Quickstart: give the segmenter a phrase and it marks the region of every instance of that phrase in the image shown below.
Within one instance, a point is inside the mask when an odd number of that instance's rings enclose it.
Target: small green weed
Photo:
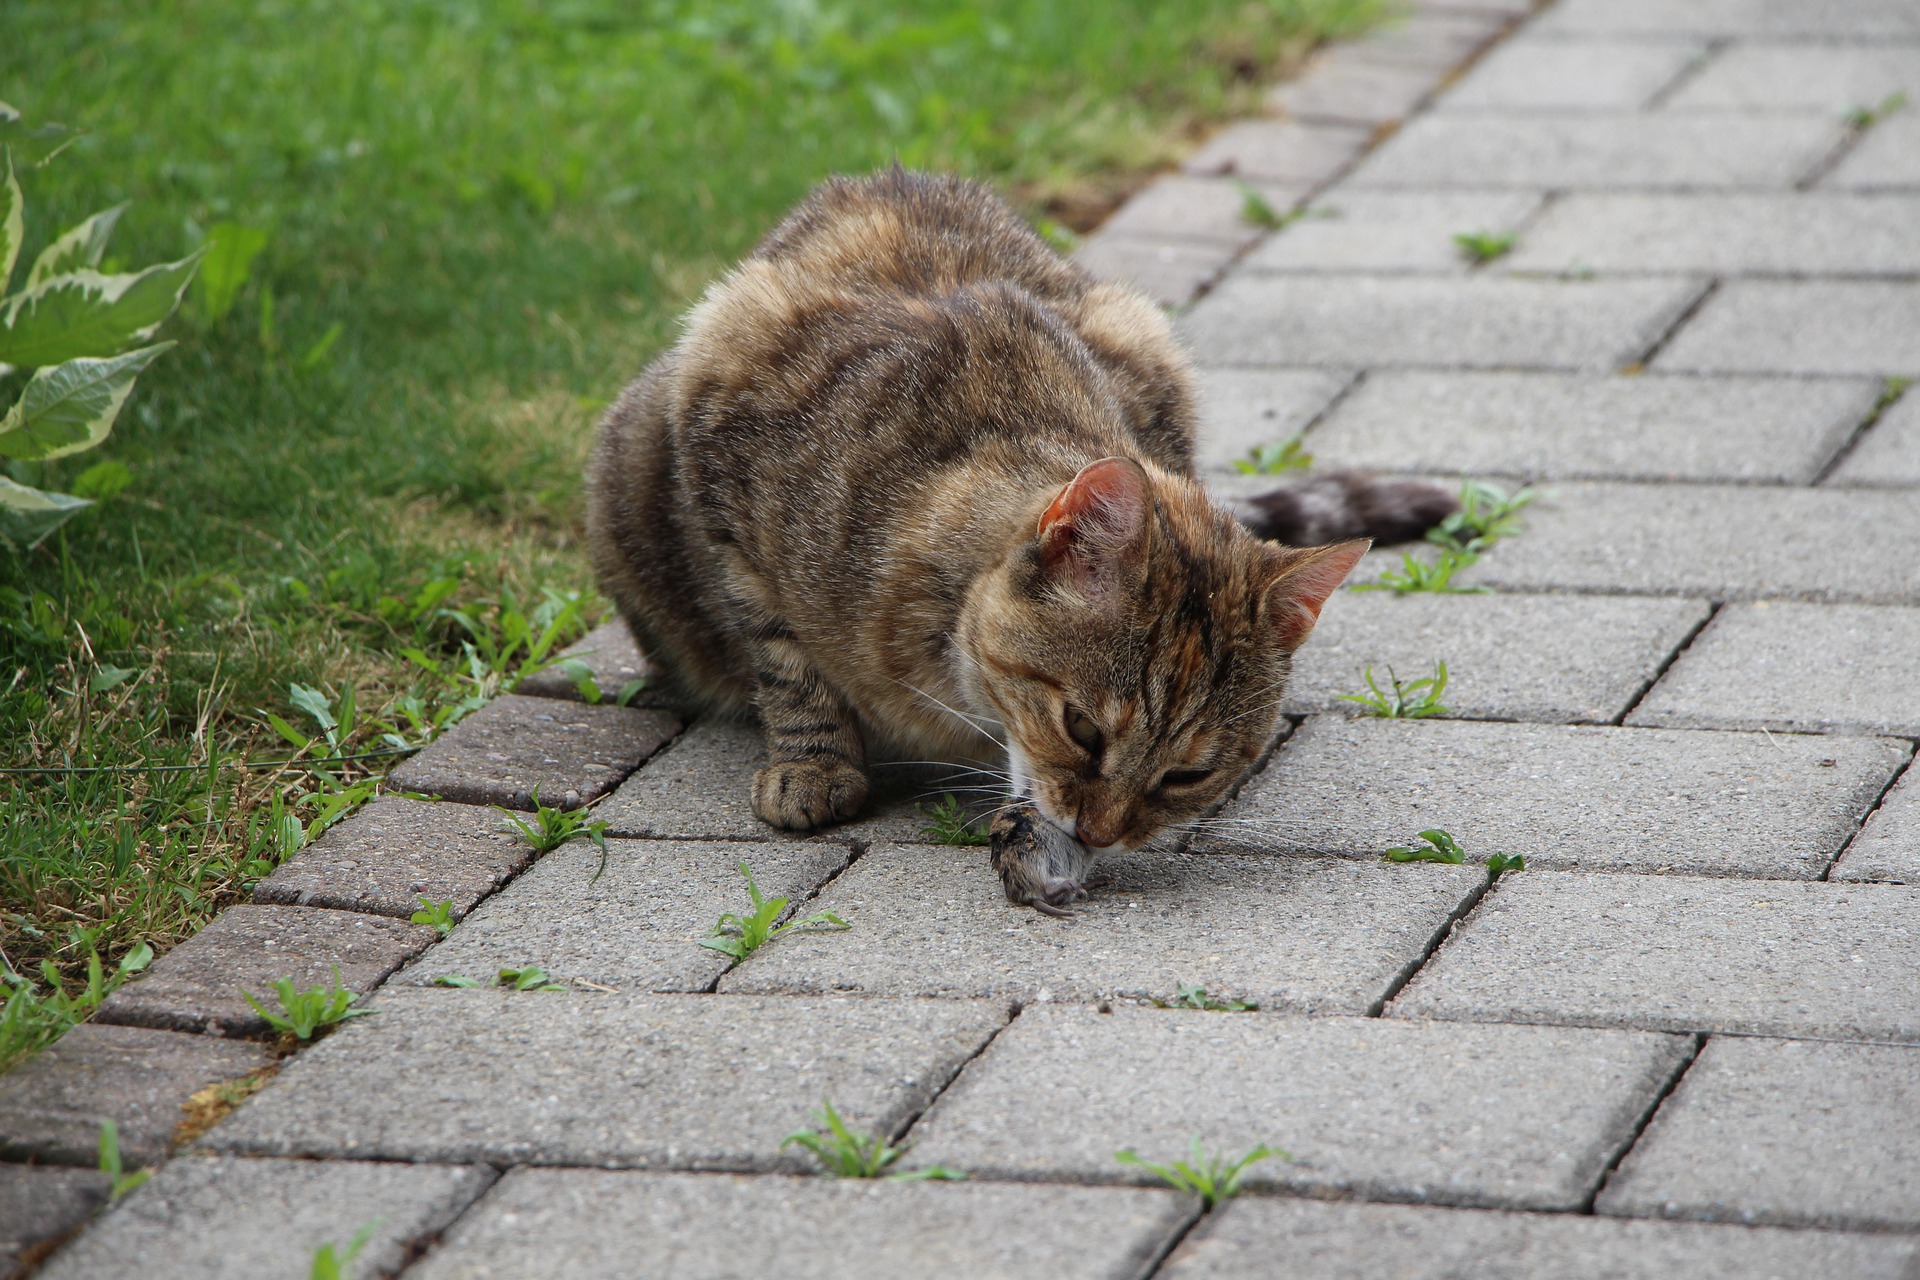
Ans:
[[[43,996],[29,978],[11,972],[0,974],[6,993],[5,1005],[0,1007],[0,1074],[45,1047],[91,1015],[110,992],[151,963],[154,951],[143,941],[126,953],[111,974],[106,973],[97,952],[89,952],[86,983],[78,992],[67,993],[56,965],[43,959],[40,972],[49,989]]]
[[[373,1010],[351,1008],[358,993],[342,986],[337,965],[333,971],[334,980],[331,987],[317,986],[301,991],[296,990],[291,977],[284,977],[271,985],[277,993],[282,1013],[269,1011],[251,992],[242,989],[241,994],[251,1008],[277,1032],[291,1035],[302,1041],[310,1040],[317,1031],[350,1018],[369,1015]]]
[[[536,965],[526,965],[518,968],[502,968],[497,975],[495,985],[518,991],[562,991],[566,989],[564,985],[553,980],[547,971]]]
[[[313,1256],[309,1273],[309,1280],[343,1280],[352,1274],[353,1265],[382,1221],[376,1220],[362,1227],[355,1235],[343,1254],[337,1252],[333,1242],[323,1243]]]
[[[744,960],[768,942],[790,931],[798,929],[835,931],[850,929],[850,925],[834,913],[825,911],[775,927],[774,923],[786,908],[790,898],[783,896],[766,899],[758,889],[748,864],[742,859],[737,865],[746,882],[753,909],[749,915],[727,913],[722,915],[699,945]]]
[[[606,700],[606,695],[592,674],[591,669],[579,656],[562,658],[554,666],[571,681],[585,702],[597,706]],[[614,696],[615,705],[624,707],[648,687],[649,681],[644,678],[636,678],[626,682]]]
[[[1427,540],[1456,555],[1476,558],[1502,538],[1514,536],[1520,532],[1518,515],[1539,496],[1531,486],[1524,486],[1510,494],[1499,486],[1484,482],[1469,480],[1463,483],[1459,497],[1460,507],[1426,535]]]
[[[1491,589],[1484,586],[1457,586],[1452,583],[1453,575],[1477,562],[1478,555],[1444,550],[1433,562],[1422,561],[1411,553],[1402,553],[1401,568],[1385,571],[1377,581],[1354,584],[1351,589],[1358,591],[1389,590],[1401,595],[1419,592],[1459,594],[1489,594]]]
[[[1436,661],[1433,676],[1404,682],[1398,679],[1392,668],[1388,667],[1390,691],[1384,691],[1376,684],[1370,664],[1363,670],[1363,678],[1369,690],[1368,694],[1340,695],[1341,699],[1367,707],[1369,715],[1387,718],[1423,718],[1447,714],[1449,709],[1440,701],[1449,679],[1445,661]]]
[[[921,808],[920,812],[930,820],[922,833],[939,843],[957,846],[983,846],[990,843],[990,835],[982,826],[968,819],[958,798],[950,793],[945,795],[930,808]]]
[[[110,1203],[116,1203],[126,1195],[145,1183],[151,1176],[153,1170],[144,1168],[129,1173],[124,1170],[116,1122],[110,1119],[101,1122],[98,1146],[98,1169],[111,1177]]]
[[[1311,467],[1315,455],[1304,450],[1302,437],[1297,435],[1285,441],[1263,444],[1250,449],[1248,458],[1235,461],[1234,466],[1239,473],[1266,475],[1281,474],[1290,470],[1303,470]]]
[[[576,838],[584,836],[601,850],[604,859],[606,852],[604,833],[609,825],[604,821],[592,820],[585,810],[566,810],[547,806],[540,802],[537,785],[530,794],[535,807],[531,824],[508,810],[495,806],[506,818],[505,826],[521,835],[538,853],[545,854]]]
[[[1517,242],[1517,236],[1511,233],[1501,234],[1482,232],[1457,233],[1452,239],[1475,264],[1482,264],[1495,260],[1509,252]]]
[[[1391,862],[1402,863],[1419,861],[1458,865],[1466,864],[1467,854],[1454,838],[1443,829],[1428,829],[1417,834],[1423,845],[1393,847],[1385,851],[1385,859]],[[1486,865],[1489,881],[1496,880],[1503,874],[1526,869],[1523,855],[1495,853],[1488,858]]]
[[[1234,1013],[1256,1011],[1260,1008],[1257,1002],[1214,997],[1209,995],[1204,987],[1193,985],[1183,985],[1178,988],[1178,994],[1171,1000],[1155,1000],[1154,1005],[1163,1008],[1176,1008]]]
[[[412,923],[428,925],[434,928],[439,936],[444,938],[452,931],[455,921],[452,912],[452,904],[451,899],[436,903],[424,897],[415,897],[423,908],[411,914],[409,918]]]
[[[1235,182],[1243,198],[1239,216],[1242,221],[1252,226],[1266,230],[1278,230],[1284,228],[1292,219],[1289,215],[1276,209],[1268,199],[1256,188],[1243,180]]]
[[[1501,875],[1511,871],[1521,871],[1525,869],[1524,855],[1514,854],[1510,855],[1497,853],[1489,856],[1486,866],[1489,881],[1497,880]]]
[[[967,1175],[963,1172],[939,1165],[916,1171],[887,1173],[887,1168],[905,1154],[907,1147],[895,1147],[882,1135],[866,1135],[855,1132],[846,1124],[829,1100],[823,1099],[821,1111],[812,1118],[825,1129],[802,1128],[787,1136],[780,1146],[799,1145],[812,1153],[831,1177],[869,1179],[883,1177],[895,1181],[934,1180],[964,1180]]]
[[[1203,1153],[1199,1138],[1195,1136],[1191,1141],[1190,1159],[1161,1164],[1145,1160],[1128,1148],[1115,1153],[1115,1159],[1121,1163],[1145,1169],[1177,1189],[1199,1194],[1210,1208],[1235,1195],[1247,1170],[1260,1161],[1275,1158],[1291,1162],[1291,1156],[1283,1150],[1260,1144],[1235,1161],[1223,1154],[1208,1156]]]
[[[1906,92],[1895,92],[1882,99],[1879,103],[1871,107],[1865,106],[1854,108],[1846,114],[1845,121],[1854,130],[1862,132],[1907,105],[1908,98]]]

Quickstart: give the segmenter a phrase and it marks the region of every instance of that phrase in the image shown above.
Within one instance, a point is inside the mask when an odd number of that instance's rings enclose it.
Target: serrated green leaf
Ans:
[[[89,268],[54,277],[12,297],[0,319],[0,361],[19,367],[53,366],[75,358],[115,356],[136,342],[145,341],[176,308],[201,259],[204,249],[178,261],[157,265],[138,273],[107,276]]]
[[[103,256],[107,241],[128,203],[124,202],[97,213],[63,234],[37,255],[24,286],[29,290],[56,276],[84,269],[97,267]]]
[[[0,454],[21,459],[56,458],[97,446],[109,433],[138,375],[172,343],[160,343],[108,359],[79,358],[37,369],[18,400],[0,421]]]
[[[223,221],[209,230],[207,247],[195,288],[201,322],[215,324],[231,311],[239,292],[251,275],[253,262],[266,245],[268,236],[263,229]]]
[[[44,491],[20,484],[0,475],[0,538],[20,548],[32,548],[81,510],[93,504],[87,500],[60,493]]]
[[[24,238],[23,197],[14,174],[11,152],[0,150],[5,157],[5,183],[0,185],[0,294],[4,294]]]

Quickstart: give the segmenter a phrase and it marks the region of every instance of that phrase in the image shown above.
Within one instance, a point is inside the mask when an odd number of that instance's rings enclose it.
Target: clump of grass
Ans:
[[[906,1153],[907,1147],[892,1145],[884,1135],[859,1133],[848,1126],[829,1100],[823,1099],[821,1110],[812,1117],[821,1128],[802,1128],[788,1135],[781,1144],[781,1150],[796,1144],[812,1153],[828,1175],[838,1178],[873,1179],[883,1177],[896,1181],[931,1180],[964,1180],[967,1174],[938,1164],[922,1170],[887,1173],[888,1169]]]
[[[1242,203],[1239,215],[1242,222],[1266,230],[1278,230],[1283,228],[1292,220],[1289,215],[1276,209],[1268,199],[1256,188],[1243,180],[1235,180],[1242,197]]]
[[[919,810],[930,822],[922,829],[924,834],[938,843],[956,846],[984,846],[990,842],[990,834],[980,822],[967,818],[959,799],[949,792],[930,807]]]
[[[1531,486],[1525,486],[1511,493],[1496,485],[1480,481],[1468,480],[1463,483],[1459,497],[1460,507],[1425,535],[1427,540],[1456,555],[1477,558],[1501,539],[1520,533],[1518,515],[1539,496]]]
[[[794,930],[846,930],[852,926],[831,911],[823,911],[776,926],[775,922],[785,910],[790,899],[786,896],[765,898],[758,889],[748,864],[742,859],[737,865],[746,883],[753,910],[746,914],[724,913],[698,945],[744,960],[772,940]]]
[[[153,958],[152,948],[142,941],[126,954],[110,974],[106,971],[97,952],[90,952],[83,987],[69,994],[56,965],[43,959],[40,971],[48,989],[44,994],[26,976],[9,972],[0,975],[6,989],[5,1005],[0,1007],[0,1074],[54,1042],[73,1026],[89,1018],[107,996],[129,978],[145,969]]]
[[[1243,474],[1271,475],[1284,473],[1290,470],[1304,470],[1311,467],[1315,456],[1303,448],[1303,437],[1296,435],[1284,441],[1261,444],[1250,449],[1248,457],[1234,461],[1235,469]]]
[[[101,1123],[98,1144],[98,1169],[111,1178],[110,1203],[116,1203],[126,1195],[145,1183],[151,1176],[153,1170],[144,1168],[130,1172],[124,1169],[115,1120],[108,1119]]]
[[[545,854],[576,838],[587,837],[604,851],[604,833],[608,825],[605,821],[593,820],[586,810],[570,810],[549,806],[541,802],[536,785],[529,793],[535,808],[531,822],[500,806],[493,806],[506,817],[503,827],[520,835],[537,853]]]
[[[1178,988],[1178,993],[1172,1000],[1155,1000],[1154,1005],[1163,1008],[1174,1008],[1235,1013],[1256,1011],[1260,1008],[1257,1002],[1210,996],[1204,987],[1193,985],[1183,985]]]
[[[1199,1137],[1195,1136],[1191,1141],[1190,1158],[1163,1164],[1147,1161],[1128,1148],[1115,1153],[1115,1159],[1121,1163],[1147,1170],[1175,1188],[1199,1195],[1210,1209],[1238,1193],[1243,1176],[1256,1163],[1275,1158],[1290,1162],[1292,1157],[1283,1150],[1260,1144],[1236,1160],[1223,1153],[1209,1156],[1203,1152]]]
[[[1421,845],[1390,847],[1383,855],[1388,862],[1402,863],[1421,861],[1462,866],[1467,860],[1466,852],[1445,829],[1422,830],[1418,835]],[[1495,853],[1488,858],[1486,865],[1489,881],[1497,880],[1504,873],[1526,869],[1523,855]]]
[[[1365,706],[1369,715],[1387,718],[1424,718],[1447,714],[1449,709],[1440,701],[1449,680],[1445,661],[1436,661],[1433,676],[1402,682],[1392,668],[1388,667],[1390,691],[1383,691],[1376,682],[1370,664],[1363,670],[1363,679],[1369,691],[1365,694],[1339,695],[1340,699]]]
[[[345,1280],[354,1273],[354,1264],[383,1220],[377,1219],[359,1229],[343,1253],[337,1251],[333,1242],[324,1243],[316,1250],[310,1265],[309,1280]]]
[[[1351,589],[1358,591],[1389,590],[1401,595],[1420,592],[1462,594],[1489,594],[1490,588],[1478,585],[1464,586],[1453,585],[1452,579],[1457,572],[1474,564],[1479,556],[1455,551],[1444,551],[1432,562],[1421,560],[1411,553],[1402,553],[1402,563],[1399,568],[1385,571],[1377,581],[1354,584]]]
[[[484,984],[472,978],[456,973],[445,974],[433,979],[433,985],[450,988],[478,988],[488,985],[510,990],[551,992],[567,990],[566,986],[552,978],[548,971],[537,965],[501,968],[491,984]]]
[[[1896,91],[1872,106],[1855,107],[1846,114],[1845,121],[1854,131],[1863,131],[1907,105],[1908,97],[1904,91]]]
[[[1453,238],[1456,245],[1476,264],[1483,264],[1495,260],[1512,250],[1518,238],[1514,233],[1499,234],[1484,232],[1457,233]]]
[[[452,903],[450,899],[436,903],[424,897],[416,897],[422,908],[412,913],[408,919],[413,923],[427,925],[434,928],[439,937],[444,938],[452,931],[455,921],[452,912]]]
[[[291,977],[284,977],[272,984],[272,990],[277,993],[280,1012],[269,1011],[253,993],[242,989],[241,993],[247,1004],[277,1032],[304,1041],[311,1040],[316,1032],[351,1018],[370,1015],[372,1010],[351,1007],[358,996],[354,991],[341,984],[337,965],[333,970],[332,986],[317,986],[297,991]]]

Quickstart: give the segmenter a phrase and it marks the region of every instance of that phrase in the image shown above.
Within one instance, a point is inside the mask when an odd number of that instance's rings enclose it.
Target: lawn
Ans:
[[[82,976],[93,951],[112,964],[144,941],[164,951],[363,796],[391,756],[294,766],[416,742],[510,682],[527,655],[515,618],[566,640],[600,616],[579,546],[580,468],[598,412],[671,334],[679,311],[821,176],[900,161],[988,177],[1040,222],[1085,226],[1216,120],[1254,108],[1260,87],[1324,35],[1354,31],[1379,17],[1383,0],[1041,0],[710,3],[612,0],[251,0],[10,0],[0,50],[0,101],[89,132],[45,167],[19,166],[28,209],[24,265],[56,232],[104,206],[130,200],[104,265],[120,271],[184,255],[220,222],[261,229],[267,242],[235,307],[216,323],[194,297],[161,334],[179,343],[144,375],[103,450],[13,472],[17,480],[58,488],[103,456],[127,465],[133,484],[32,551],[0,551],[0,862],[0,974]],[[359,721],[326,737],[318,712],[352,695]],[[18,375],[0,381],[0,406],[18,394]]]

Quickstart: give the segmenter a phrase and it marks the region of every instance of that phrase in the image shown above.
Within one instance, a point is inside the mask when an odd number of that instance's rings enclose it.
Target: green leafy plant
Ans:
[[[1193,985],[1183,985],[1178,988],[1178,993],[1172,1000],[1154,1000],[1154,1005],[1163,1008],[1176,1008],[1235,1013],[1257,1011],[1260,1005],[1256,1002],[1210,996],[1204,987]]]
[[[1489,881],[1497,880],[1502,874],[1525,870],[1525,861],[1523,855],[1495,853],[1489,856],[1486,866]]]
[[[1383,691],[1376,682],[1370,664],[1363,670],[1363,679],[1369,691],[1365,694],[1340,695],[1340,699],[1365,706],[1370,715],[1388,718],[1423,718],[1446,714],[1449,709],[1440,701],[1449,679],[1445,661],[1436,661],[1433,676],[1405,681],[1398,679],[1392,667],[1388,668],[1390,691]]]
[[[775,926],[775,922],[786,909],[790,898],[783,896],[768,899],[759,892],[748,863],[742,859],[736,866],[745,879],[753,910],[745,915],[725,912],[698,945],[744,960],[765,944],[793,930],[846,930],[852,926],[831,911],[821,911],[811,916]]]
[[[1539,496],[1531,486],[1524,486],[1510,494],[1499,486],[1479,481],[1464,481],[1459,496],[1460,507],[1427,533],[1427,540],[1458,556],[1476,558],[1501,539],[1519,534],[1518,515]]]
[[[1422,561],[1411,553],[1402,553],[1402,563],[1399,568],[1385,571],[1377,581],[1353,584],[1352,590],[1391,590],[1401,595],[1419,592],[1461,594],[1488,594],[1491,589],[1484,586],[1456,586],[1452,581],[1454,574],[1478,561],[1476,555],[1443,550],[1432,562]]]
[[[1237,1194],[1244,1175],[1254,1164],[1269,1159],[1291,1160],[1291,1156],[1283,1150],[1260,1144],[1243,1156],[1233,1159],[1224,1154],[1205,1155],[1196,1135],[1192,1140],[1189,1159],[1163,1164],[1147,1161],[1128,1148],[1115,1153],[1115,1159],[1124,1164],[1145,1169],[1177,1189],[1198,1194],[1210,1208]]]
[[[433,985],[450,988],[478,988],[485,985],[475,979],[456,973],[449,973],[433,978]]]
[[[499,806],[494,807],[506,817],[505,828],[516,832],[539,853],[547,853],[576,838],[585,837],[605,852],[604,833],[609,824],[605,821],[593,820],[585,810],[566,810],[545,805],[539,800],[537,785],[530,793],[534,806],[533,820],[530,822]]]
[[[304,990],[296,990],[291,977],[284,977],[271,985],[277,994],[281,1012],[276,1013],[266,1008],[252,993],[242,989],[241,993],[247,1004],[277,1032],[291,1035],[302,1041],[310,1040],[316,1032],[350,1018],[369,1015],[372,1010],[351,1007],[358,994],[341,984],[337,965],[331,987],[317,986]]]
[[[1901,90],[1887,96],[1873,106],[1856,107],[1846,114],[1845,121],[1854,130],[1863,131],[1904,107],[1908,100],[1907,94]]]
[[[1240,219],[1247,224],[1266,230],[1280,230],[1291,220],[1287,215],[1276,209],[1268,199],[1255,187],[1244,181],[1236,181],[1242,197]]]
[[[495,985],[518,991],[562,991],[566,989],[564,985],[552,979],[551,975],[542,967],[530,964],[516,968],[503,968],[498,971]]]
[[[990,835],[981,825],[968,819],[958,798],[950,793],[945,795],[930,808],[919,808],[922,815],[929,819],[929,824],[923,828],[923,834],[941,844],[960,846],[983,846],[990,843]]]
[[[382,1221],[380,1219],[361,1227],[343,1253],[338,1253],[332,1241],[322,1244],[312,1258],[308,1280],[343,1280],[351,1274],[353,1266]]]
[[[1508,253],[1515,245],[1518,237],[1513,233],[1500,234],[1480,232],[1457,233],[1452,239],[1475,264],[1483,264],[1494,260]]]
[[[1449,833],[1440,829],[1428,829],[1417,833],[1422,845],[1390,847],[1385,853],[1385,859],[1391,862],[1402,863],[1420,861],[1459,865],[1466,861],[1465,853]]]
[[[35,258],[20,289],[8,292],[24,237],[24,199],[15,172],[11,147],[0,146],[0,371],[34,370],[17,399],[0,418],[0,456],[36,475],[39,464],[96,447],[106,439],[137,378],[171,343],[144,345],[175,310],[202,257],[201,253],[126,275],[98,271],[109,237],[125,205],[102,210],[56,238]],[[0,539],[18,548],[31,548],[101,496],[122,486],[130,475],[122,464],[118,473],[91,471],[91,497],[45,490],[0,473]],[[19,111],[0,102],[0,123],[18,123]]]
[[[231,311],[241,290],[251,277],[253,263],[266,246],[268,237],[263,229],[222,221],[210,228],[206,236],[206,251],[193,287],[193,317],[204,327],[216,325]]]
[[[884,1135],[867,1135],[856,1132],[847,1125],[829,1100],[823,1099],[821,1111],[812,1118],[825,1129],[802,1128],[787,1136],[780,1145],[782,1150],[791,1145],[801,1146],[813,1154],[831,1177],[869,1179],[883,1177],[896,1181],[931,1180],[962,1180],[967,1176],[963,1172],[939,1165],[916,1171],[887,1173],[887,1169],[906,1153],[907,1147],[891,1145]]]
[[[1302,437],[1297,435],[1285,441],[1262,444],[1250,449],[1248,458],[1235,461],[1234,466],[1240,473],[1265,475],[1280,474],[1290,470],[1304,470],[1312,465],[1314,455],[1304,450]]]
[[[126,1195],[145,1183],[151,1176],[153,1170],[144,1168],[131,1172],[124,1170],[117,1130],[117,1123],[110,1118],[101,1122],[98,1146],[98,1168],[111,1178],[110,1203],[116,1203]]]
[[[452,930],[455,924],[451,899],[435,903],[424,897],[417,896],[415,900],[421,904],[422,909],[411,914],[409,918],[412,923],[431,926],[441,938],[445,938]]]
[[[39,966],[48,991],[44,994],[25,976],[10,972],[0,974],[0,989],[5,990],[5,1004],[0,1006],[0,1074],[46,1046],[92,1014],[109,993],[131,977],[145,969],[153,960],[153,949],[143,941],[129,950],[111,973],[106,971],[97,952],[89,952],[85,985],[69,994],[56,967],[48,960]]]

